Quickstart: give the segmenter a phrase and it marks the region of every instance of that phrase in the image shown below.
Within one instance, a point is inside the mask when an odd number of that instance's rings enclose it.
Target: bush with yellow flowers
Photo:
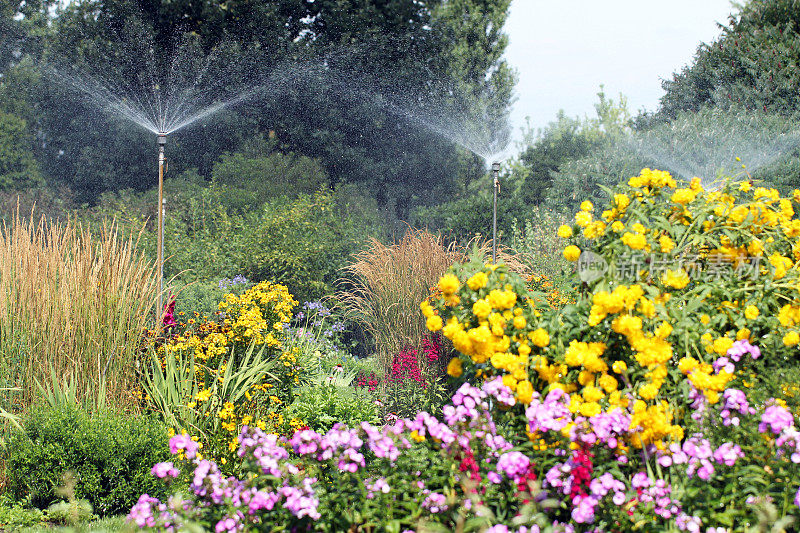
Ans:
[[[197,438],[201,445],[201,453],[227,468],[234,468],[239,462],[235,454],[238,447],[237,436],[243,426],[251,426],[282,435],[290,434],[304,425],[301,421],[283,416],[284,409],[292,402],[294,388],[301,384],[304,374],[298,346],[288,345],[284,330],[292,318],[292,309],[297,304],[284,285],[261,282],[240,295],[228,294],[219,305],[220,313],[217,320],[207,319],[174,333],[155,348],[155,355],[161,366],[152,371],[162,377],[157,383],[172,383],[171,390],[158,393],[151,384],[148,396],[163,398],[157,404],[160,411],[174,411],[168,418],[177,431],[184,431]]]
[[[513,393],[517,406],[506,407],[511,425],[527,435],[530,462],[538,464],[546,486],[567,499],[572,524],[618,524],[613,529],[641,528],[695,530],[701,527],[755,523],[763,516],[789,520],[800,504],[800,428],[786,401],[769,393],[762,377],[796,365],[800,335],[800,219],[794,214],[800,191],[785,199],[776,190],[753,186],[750,180],[727,179],[706,187],[697,177],[681,185],[667,172],[646,169],[610,192],[609,204],[601,209],[585,201],[571,223],[559,227],[564,259],[575,262],[580,288],[574,303],[558,308],[536,305],[535,295],[505,265],[490,265],[468,272],[456,265],[439,280],[440,297],[420,305],[429,330],[442,332],[462,355],[450,361],[447,373],[461,381],[499,377]]]
[[[499,372],[524,404],[533,390],[544,391],[561,388],[570,394],[570,410],[589,416],[618,407],[631,408],[649,422],[635,445],[667,443],[684,435],[677,417],[676,393],[681,387],[695,389],[710,404],[716,404],[728,386],[737,383],[737,375],[713,364],[742,339],[758,344],[761,351],[770,355],[759,364],[778,367],[796,359],[800,322],[800,290],[796,263],[800,256],[800,221],[795,217],[794,204],[800,195],[782,199],[776,190],[753,187],[749,181],[724,181],[707,191],[697,177],[682,187],[666,172],[646,170],[612,192],[605,210],[584,201],[572,224],[559,227],[558,234],[565,240],[564,257],[577,264],[584,284],[576,303],[538,317],[528,304],[523,285],[503,266],[489,266],[463,280],[450,273],[440,279],[441,298],[432,306],[423,305],[430,330],[441,330],[470,361],[476,371],[488,376]],[[450,373],[459,373],[455,361]],[[601,268],[585,269],[590,262]]]

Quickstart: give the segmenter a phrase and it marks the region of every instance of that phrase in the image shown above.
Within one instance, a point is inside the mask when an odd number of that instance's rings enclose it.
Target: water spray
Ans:
[[[491,167],[493,175],[493,228],[492,251],[493,264],[497,265],[497,201],[500,184],[499,180],[500,162],[494,162]]]
[[[158,149],[159,153],[158,158],[158,213],[157,246],[158,286],[158,292],[156,312],[158,328],[162,325],[164,312],[163,305],[163,274],[164,256],[163,252],[164,244],[164,212],[163,183],[165,159],[165,155],[166,133],[158,133]]]

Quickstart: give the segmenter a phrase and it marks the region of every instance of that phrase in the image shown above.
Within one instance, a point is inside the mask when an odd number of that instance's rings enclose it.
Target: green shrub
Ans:
[[[334,384],[325,384],[321,386],[302,388],[294,402],[287,408],[284,417],[289,418],[297,418],[316,431],[325,432],[338,422],[354,428],[364,421],[374,424],[380,423],[380,410],[371,394],[364,390],[346,386],[338,386]]]
[[[91,415],[79,408],[66,405],[58,408],[39,406],[33,408],[23,421],[24,431],[11,434],[6,461],[9,493],[15,498],[40,508],[45,508],[60,499],[56,490],[64,484],[65,475],[71,471],[75,478],[74,497],[89,500],[97,514],[106,515],[126,512],[137,501],[139,494],[166,494],[166,490],[150,472],[152,465],[169,459],[167,428],[155,419],[108,413]]]
[[[13,531],[17,529],[36,525],[45,521],[45,515],[40,509],[27,509],[18,504],[11,506],[0,505],[0,530],[4,531],[9,530]]]
[[[289,202],[285,197],[268,201],[259,212],[247,216],[244,221],[240,245],[237,249],[237,261],[241,268],[241,273],[251,280],[269,280],[286,285],[298,301],[312,301],[333,292],[333,284],[350,255],[361,247],[369,228],[374,227],[375,221],[368,218],[368,214],[358,212],[359,208],[336,193],[329,191],[322,191],[311,195],[302,195]]]

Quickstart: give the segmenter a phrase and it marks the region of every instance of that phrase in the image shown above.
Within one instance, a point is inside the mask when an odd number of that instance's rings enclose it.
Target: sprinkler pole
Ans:
[[[495,161],[492,165],[493,181],[493,228],[492,251],[493,264],[497,265],[497,201],[500,184],[499,179],[500,163]]]
[[[166,134],[160,133],[158,136],[158,171],[159,175],[158,190],[158,217],[157,250],[158,284],[158,291],[156,312],[157,326],[160,329],[162,325],[164,312],[163,303],[163,271],[164,257],[163,253],[164,243],[164,211],[163,184],[165,157]]]

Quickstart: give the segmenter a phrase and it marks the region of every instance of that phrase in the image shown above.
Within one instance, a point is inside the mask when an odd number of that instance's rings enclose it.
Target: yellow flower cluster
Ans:
[[[747,386],[742,377],[712,367],[713,359],[726,355],[736,340],[748,340],[773,356],[793,357],[800,341],[800,220],[796,218],[793,202],[800,203],[800,190],[787,200],[774,189],[752,186],[749,181],[724,183],[708,191],[697,177],[681,185],[666,172],[646,169],[615,190],[605,210],[583,201],[572,222],[559,227],[556,234],[566,241],[562,256],[575,262],[583,250],[592,250],[611,266],[601,279],[587,283],[573,305],[532,307],[525,290],[504,267],[488,267],[460,278],[448,273],[438,284],[443,296],[422,306],[430,329],[441,330],[464,356],[451,361],[448,370],[451,376],[500,375],[520,399],[528,399],[529,384],[537,391],[560,388],[570,394],[569,409],[584,416],[624,408],[634,417],[630,428],[638,432],[627,445],[634,447],[651,444],[661,447],[668,441],[683,438],[683,419],[689,411],[673,404],[688,384],[702,392],[710,403],[717,403],[727,386]],[[645,259],[623,280],[621,261],[630,256]],[[745,370],[752,361],[745,357],[737,364]],[[516,301],[507,291],[517,292]],[[659,271],[651,267],[665,264]]]
[[[224,323],[230,328],[230,340],[247,345],[251,343],[258,345],[265,344],[272,347],[279,347],[281,343],[278,337],[284,326],[291,320],[293,308],[297,305],[297,301],[291,296],[285,286],[264,281],[256,285],[241,295],[227,294],[224,299],[219,305],[219,310],[225,313]]]
[[[427,300],[420,304],[428,328],[432,331],[442,331],[443,335],[452,341],[457,350],[469,358],[472,363],[479,366],[484,377],[503,375],[504,382],[515,392],[520,403],[530,403],[534,389],[527,372],[532,359],[550,343],[549,335],[544,329],[531,327],[537,312],[527,297],[527,291],[519,279],[515,278],[516,286],[502,282],[509,274],[506,266],[488,265],[462,282],[453,274],[445,274],[436,285],[443,295],[433,302],[436,308]],[[448,365],[448,373],[452,376],[461,376],[463,372],[463,361],[454,358]],[[460,317],[453,314],[456,309],[465,309],[465,313]],[[466,302],[473,302],[466,308]],[[447,316],[446,322],[441,316]]]

